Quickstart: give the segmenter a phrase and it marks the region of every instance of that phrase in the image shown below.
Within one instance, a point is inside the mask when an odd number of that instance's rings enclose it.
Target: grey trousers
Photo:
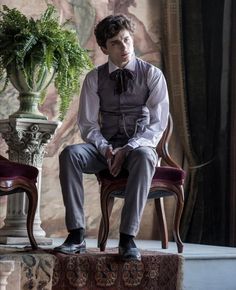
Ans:
[[[83,173],[93,174],[107,168],[107,161],[97,150],[95,146],[91,144],[79,144],[67,146],[59,156],[60,170],[60,174],[59,174],[61,186],[66,213],[66,225],[68,230],[79,228],[85,228],[85,222],[83,205],[84,205]],[[154,149],[149,147],[139,147],[129,152],[124,164],[124,167],[129,171],[129,175],[125,194],[124,205],[122,209],[120,227],[120,232],[131,235],[136,236],[138,232],[141,218],[147,199],[152,178],[155,171],[155,166],[157,165],[158,157]]]

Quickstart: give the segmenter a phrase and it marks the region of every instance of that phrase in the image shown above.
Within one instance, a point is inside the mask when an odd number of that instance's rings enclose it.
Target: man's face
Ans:
[[[106,43],[106,48],[104,47],[101,48],[104,53],[109,56],[112,62],[116,65],[121,68],[125,66],[131,59],[134,51],[133,43],[133,39],[129,31],[127,30],[121,30],[117,35],[112,38],[108,39]]]

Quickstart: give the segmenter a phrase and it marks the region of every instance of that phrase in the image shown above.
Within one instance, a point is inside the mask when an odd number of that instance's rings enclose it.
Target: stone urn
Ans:
[[[44,91],[52,81],[54,76],[54,70],[49,71],[46,66],[35,65],[34,67],[25,69],[19,70],[13,61],[7,68],[7,73],[10,81],[14,87],[18,90],[19,94],[18,98],[20,103],[20,107],[16,112],[8,117],[20,118],[24,118],[39,119],[47,120],[47,117],[39,111],[38,107],[42,98],[42,93],[46,93]]]

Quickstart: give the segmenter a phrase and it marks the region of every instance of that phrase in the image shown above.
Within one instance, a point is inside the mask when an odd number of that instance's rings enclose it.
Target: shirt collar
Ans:
[[[124,68],[129,69],[131,71],[135,71],[135,61],[136,59],[134,53],[131,59]],[[109,70],[109,74],[118,69],[120,68],[118,67],[109,59],[108,60]]]

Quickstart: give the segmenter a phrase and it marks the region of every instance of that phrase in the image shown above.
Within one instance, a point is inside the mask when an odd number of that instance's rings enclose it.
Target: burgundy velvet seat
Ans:
[[[163,136],[156,149],[162,165],[165,164],[157,167],[153,178],[149,194],[147,199],[155,199],[155,206],[160,227],[160,231],[162,243],[162,248],[168,248],[168,234],[166,218],[163,201],[164,197],[173,195],[176,199],[176,206],[174,214],[173,234],[179,254],[183,252],[183,244],[180,237],[179,230],[180,221],[184,204],[184,192],[183,187],[185,175],[185,172],[172,160],[168,151],[168,143],[172,133],[173,123],[170,115],[167,129],[163,135]],[[113,206],[115,197],[124,198],[124,192],[128,176],[128,172],[124,170],[116,177],[113,177],[108,170],[103,170],[96,175],[100,185],[100,199],[102,215],[98,238],[98,246],[102,252],[105,250],[106,245],[109,232],[109,220]]]
[[[20,193],[25,192],[28,197],[29,203],[28,207],[27,222],[27,230],[30,242],[33,249],[37,249],[37,244],[33,235],[33,224],[36,211],[37,207],[38,197],[38,193],[36,185],[38,173],[38,169],[32,166],[10,161],[2,156],[0,154],[0,196],[13,194],[16,193]]]

